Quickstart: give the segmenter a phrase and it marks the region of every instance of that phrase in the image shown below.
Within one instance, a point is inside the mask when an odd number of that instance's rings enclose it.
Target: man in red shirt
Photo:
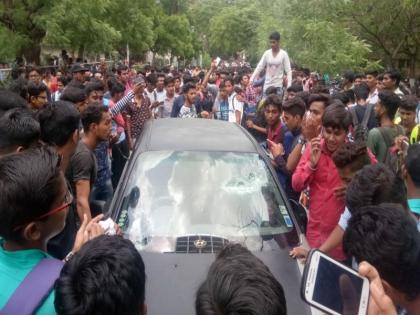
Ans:
[[[295,191],[301,191],[308,187],[310,196],[310,201],[307,231],[306,235],[309,245],[313,248],[319,248],[328,237],[337,224],[345,206],[343,185],[331,155],[345,142],[347,134],[352,121],[351,115],[344,106],[338,105],[330,105],[326,109],[322,119],[322,133],[317,137],[313,138],[303,154],[292,178],[292,186]],[[331,256],[341,261],[346,259],[341,246],[330,252]]]

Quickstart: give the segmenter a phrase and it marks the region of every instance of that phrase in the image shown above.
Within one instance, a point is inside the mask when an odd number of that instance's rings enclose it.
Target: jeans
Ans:
[[[111,179],[108,179],[104,184],[99,186],[95,185],[92,190],[90,196],[90,203],[91,211],[93,216],[102,213],[106,214],[107,210],[107,207],[111,201],[113,196],[113,188]]]

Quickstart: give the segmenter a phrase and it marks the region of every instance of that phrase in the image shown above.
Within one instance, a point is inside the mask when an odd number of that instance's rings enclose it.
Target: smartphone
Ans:
[[[216,65],[217,66],[219,66],[221,59],[222,58],[218,57],[215,59]]]
[[[369,296],[369,282],[367,278],[361,276],[354,270],[340,263],[318,250],[312,250],[309,255],[304,270],[301,288],[301,295],[304,301],[310,305],[323,311],[333,315],[366,315],[368,306]]]

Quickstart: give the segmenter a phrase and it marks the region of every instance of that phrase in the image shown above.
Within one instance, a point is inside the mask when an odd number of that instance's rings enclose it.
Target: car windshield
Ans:
[[[129,169],[129,178],[124,188],[124,198],[119,213],[118,222],[127,236],[133,241],[139,250],[166,252],[180,252],[196,250],[210,245],[214,247],[232,241],[244,243],[248,248],[260,248],[263,240],[272,240],[274,235],[285,234],[296,231],[279,191],[263,159],[254,153],[152,151],[138,155],[133,167]]]

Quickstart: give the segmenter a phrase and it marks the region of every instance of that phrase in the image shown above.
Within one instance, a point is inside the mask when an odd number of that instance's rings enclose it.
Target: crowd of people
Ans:
[[[118,225],[104,218],[126,163],[147,122],[154,119],[216,119],[239,125],[248,130],[269,157],[287,199],[306,205],[308,213],[305,235],[310,247],[319,249],[347,265],[358,264],[359,273],[369,278],[371,297],[368,314],[420,314],[420,107],[418,98],[400,85],[402,75],[396,70],[388,70],[381,74],[375,71],[358,74],[346,72],[338,89],[332,89],[315,75],[291,65],[287,52],[280,48],[280,34],[273,32],[269,38],[271,48],[265,52],[255,69],[240,67],[228,69],[220,68],[216,59],[207,70],[196,67],[179,71],[168,68],[157,70],[147,65],[140,73],[124,64],[109,69],[104,66],[94,70],[78,63],[73,64],[69,72],[58,71],[46,81],[38,67],[32,67],[13,81],[8,89],[0,90],[0,245],[0,308],[2,314],[131,314],[146,314],[145,287],[147,267],[132,243],[122,237]],[[241,245],[230,244],[218,254],[196,296],[196,314],[287,314],[284,289],[264,264]],[[306,258],[309,249],[301,246],[290,250],[292,258]]]

